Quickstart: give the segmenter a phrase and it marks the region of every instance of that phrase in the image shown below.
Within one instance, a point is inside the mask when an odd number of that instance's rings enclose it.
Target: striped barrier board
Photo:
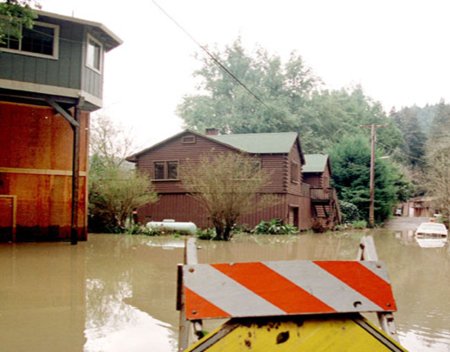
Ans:
[[[200,264],[183,266],[183,285],[187,320],[241,317],[274,316],[366,312],[392,312],[397,310],[392,291],[384,264],[379,261],[275,261],[273,262],[256,262],[229,264]]]

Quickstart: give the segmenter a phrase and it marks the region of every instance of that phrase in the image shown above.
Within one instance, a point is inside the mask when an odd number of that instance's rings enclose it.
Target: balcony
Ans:
[[[336,193],[334,189],[335,188],[312,188],[311,186],[310,191],[310,196],[313,202],[329,202],[332,200],[336,199]]]

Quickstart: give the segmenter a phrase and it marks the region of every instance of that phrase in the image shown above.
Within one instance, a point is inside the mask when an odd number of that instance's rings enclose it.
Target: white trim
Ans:
[[[34,24],[44,27],[53,28],[54,32],[53,41],[53,55],[49,55],[31,52],[29,51],[24,51],[20,49],[12,49],[8,48],[0,47],[0,51],[16,54],[43,58],[50,59],[59,60],[59,38],[60,26],[58,25],[43,22],[35,21]],[[21,47],[22,38],[18,39]]]
[[[103,44],[92,35],[89,33],[87,33],[86,43],[85,58],[85,66],[97,73],[102,74],[103,68],[103,63],[104,49]],[[89,64],[88,59],[88,53],[89,49],[90,41],[94,42],[96,44],[100,47],[99,68],[97,68],[94,66]]]
[[[82,90],[63,87],[46,85],[34,83],[19,81],[0,79],[0,88],[45,94],[61,96],[76,98],[84,98],[88,102],[100,108],[103,106],[102,99]]]
[[[76,23],[83,25],[90,26],[98,28],[108,35],[109,37],[117,43],[116,47],[124,42],[103,24],[97,22],[71,17],[53,13],[48,12],[39,10],[35,12],[40,16],[44,16],[60,20]]]

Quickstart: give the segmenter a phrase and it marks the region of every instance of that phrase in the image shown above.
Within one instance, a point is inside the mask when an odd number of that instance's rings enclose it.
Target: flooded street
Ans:
[[[183,261],[183,240],[178,238],[113,235],[91,235],[88,242],[74,246],[64,243],[46,243],[4,244],[0,246],[0,331],[1,351],[84,351],[88,352],[137,351],[176,351],[178,313],[175,309],[176,275],[176,264]],[[421,248],[412,237],[412,232],[394,226],[389,230],[372,230],[379,257],[387,264],[399,310],[395,315],[401,343],[411,351],[450,351],[450,249],[448,244],[441,248]],[[298,236],[241,236],[228,243],[200,241],[199,263],[271,260],[319,259],[355,259],[359,241],[364,232],[348,234],[302,234]]]

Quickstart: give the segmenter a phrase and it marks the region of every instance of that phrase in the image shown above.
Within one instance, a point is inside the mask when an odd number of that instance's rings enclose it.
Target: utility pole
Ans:
[[[359,127],[366,128],[371,128],[371,151],[370,170],[369,193],[370,191],[369,218],[369,227],[374,228],[374,211],[375,189],[375,159],[376,133],[376,129],[379,128],[387,127],[387,125],[381,125],[371,124],[369,125],[362,125]]]

